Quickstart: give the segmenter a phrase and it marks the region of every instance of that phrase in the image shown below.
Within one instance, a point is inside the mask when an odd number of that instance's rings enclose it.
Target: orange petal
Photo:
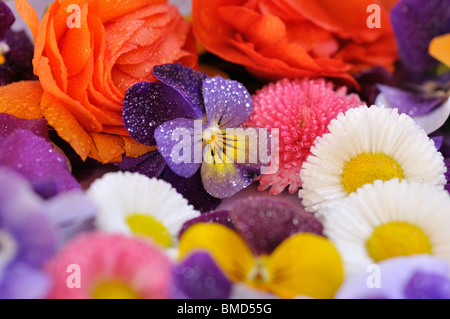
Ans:
[[[80,28],[68,28],[64,36],[59,43],[62,57],[67,68],[69,77],[79,74],[85,67],[92,53],[93,39],[91,39],[88,22],[87,20],[88,8],[87,3],[81,7],[80,16]]]
[[[335,33],[344,38],[350,38],[356,42],[373,41],[377,39],[383,34],[387,32],[391,32],[389,17],[388,13],[383,6],[380,6],[381,12],[381,29],[371,29],[367,27],[367,19],[371,13],[367,13],[368,6],[372,4],[377,4],[378,1],[370,0],[349,0],[342,2],[331,0],[317,0],[313,1],[307,0],[282,0],[291,6],[291,8],[299,13],[315,24],[327,30]]]
[[[17,82],[4,86],[0,86],[0,113],[7,113],[14,116],[25,119],[38,119],[43,117],[40,107],[40,102],[42,97],[43,91],[42,87],[39,81],[20,81],[22,82]]]
[[[105,164],[112,162],[120,162],[122,159],[122,155],[124,152],[124,142],[122,138],[118,136],[114,135],[99,133],[91,133],[91,136],[94,142],[95,146],[91,151],[89,156],[94,158]]]
[[[90,136],[78,122],[76,118],[67,110],[61,102],[49,94],[45,92],[42,97],[41,105],[42,111],[50,126],[53,127],[61,138],[68,142],[78,155],[85,161],[93,146],[93,142]]]
[[[155,146],[147,146],[139,143],[130,137],[122,137],[125,143],[125,146],[126,156],[131,157],[137,157],[147,153],[151,151],[156,151],[157,147]]]
[[[147,5],[165,4],[168,0],[126,0],[116,1],[104,0],[100,0],[95,2],[99,3],[98,4],[95,9],[96,14],[101,18],[104,23],[134,11],[138,9]]]
[[[49,64],[48,58],[42,57],[37,66],[38,76],[39,74],[40,81],[45,92],[49,92],[54,98],[59,100],[62,105],[74,116],[82,127],[89,131],[95,132],[99,132],[102,130],[102,126],[100,122],[80,103],[72,99],[62,91],[57,85],[53,77]]]
[[[36,39],[39,25],[39,18],[37,13],[31,5],[25,0],[15,0],[15,4],[18,12],[21,17],[27,24],[30,29],[34,39]]]

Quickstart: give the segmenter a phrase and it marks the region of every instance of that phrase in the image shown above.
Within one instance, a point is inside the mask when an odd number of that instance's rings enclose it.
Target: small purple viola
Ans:
[[[59,248],[81,231],[93,229],[85,226],[90,225],[95,213],[95,208],[82,191],[75,191],[62,194],[46,201],[37,195],[33,190],[29,182],[16,172],[8,168],[0,167],[0,299],[26,299],[45,298],[52,284],[50,279],[43,269],[45,262],[49,260]]]
[[[201,186],[212,198],[221,199],[229,197],[251,184],[253,180],[260,172],[260,164],[235,162],[233,155],[248,152],[239,144],[238,137],[227,135],[228,130],[240,127],[250,116],[252,109],[252,99],[246,88],[239,82],[219,77],[210,78],[205,74],[177,63],[154,66],[153,74],[162,82],[144,82],[136,84],[128,90],[124,100],[123,111],[124,124],[131,136],[140,143],[147,145],[157,145],[159,155],[149,155],[154,168],[147,171],[159,176],[163,170],[170,170],[168,182],[173,183],[176,178],[201,180]],[[197,193],[196,188],[186,192]],[[215,207],[221,201],[215,201]],[[176,187],[185,196],[183,191]],[[142,168],[147,167],[141,163]]]
[[[10,30],[11,27],[15,20],[15,17],[9,7],[2,1],[0,4],[0,86],[23,80],[32,80],[36,79],[33,73],[32,59],[34,54],[34,46],[27,35],[24,31],[17,32]]]
[[[446,0],[432,0],[428,1],[414,0],[401,0],[392,8],[390,16],[392,25],[397,42],[399,57],[399,63],[393,77],[393,83],[389,85],[381,84],[377,86],[381,93],[376,100],[375,104],[384,104],[396,108],[401,112],[409,115],[429,134],[440,128],[446,121],[450,114],[450,71],[439,72],[439,62],[428,53],[429,44],[433,38],[450,32],[450,9]]]
[[[42,198],[49,198],[63,192],[71,190],[80,190],[81,186],[73,176],[69,170],[65,157],[61,154],[57,152],[49,141],[47,125],[44,119],[32,120],[20,119],[8,114],[0,113],[0,166],[7,167],[13,169],[29,180],[35,190]]]
[[[345,280],[336,294],[335,299],[450,299],[450,288],[449,265],[444,261],[436,258],[430,255],[423,254],[391,258],[385,260],[368,268],[366,272],[350,277]]]

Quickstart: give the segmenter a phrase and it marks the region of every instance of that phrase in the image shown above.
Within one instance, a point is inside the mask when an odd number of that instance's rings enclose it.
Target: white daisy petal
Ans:
[[[366,184],[344,199],[324,207],[321,216],[321,220],[324,226],[324,234],[333,242],[340,253],[344,263],[347,274],[354,274],[364,272],[369,265],[380,261],[374,259],[373,255],[367,245],[375,230],[382,226],[391,223],[406,223],[418,228],[426,237],[430,245],[430,252],[417,251],[412,254],[427,253],[450,262],[450,219],[449,209],[450,205],[450,196],[447,191],[438,188],[434,185],[404,180],[392,179],[387,181],[378,180],[370,184]],[[393,238],[399,239],[404,245],[413,247],[407,237],[392,233]],[[387,246],[388,239],[377,248],[395,251],[402,251],[401,247]]]
[[[421,128],[415,123],[413,119],[405,114],[399,114],[398,110],[375,105],[370,107],[363,105],[357,108],[350,109],[344,114],[339,114],[330,124],[328,128],[330,132],[317,139],[311,150],[312,154],[305,161],[300,172],[303,186],[299,193],[306,210],[310,212],[317,212],[324,206],[333,201],[345,198],[352,192],[365,183],[378,179],[398,178],[437,185],[442,187],[446,182],[444,174],[446,170],[442,154],[437,151],[433,142]],[[362,168],[366,173],[373,169],[373,180],[366,181],[360,174]],[[344,185],[345,179],[344,175],[347,168],[355,178],[345,180],[351,182]],[[364,164],[356,164],[350,169],[348,165],[359,162]],[[377,167],[371,165],[372,161],[378,163]],[[384,175],[380,177],[376,169]],[[346,188],[350,184],[353,188]]]
[[[200,216],[200,212],[196,211],[181,194],[180,195],[172,185],[162,180],[148,177],[139,173],[123,172],[108,173],[94,182],[87,191],[87,194],[98,208],[95,222],[98,229],[103,231],[135,235],[127,220],[131,216],[138,214],[142,216],[147,216],[155,220],[163,226],[170,234],[172,247],[176,246],[178,234],[182,226],[186,221]]]

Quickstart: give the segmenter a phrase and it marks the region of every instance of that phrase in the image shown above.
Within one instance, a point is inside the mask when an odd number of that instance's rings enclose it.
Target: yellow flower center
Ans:
[[[105,281],[100,283],[96,285],[92,292],[93,299],[140,299],[140,297],[132,287],[125,283],[121,281],[117,280],[113,280],[109,281]]]
[[[0,65],[4,65],[2,64],[6,63],[6,59],[4,55],[6,53],[10,50],[9,46],[4,42],[0,42]]]
[[[267,256],[254,257],[254,264],[252,268],[249,272],[246,277],[245,282],[254,287],[261,290],[270,291],[270,281],[271,281],[269,272],[267,268],[266,263],[269,257]]]
[[[150,238],[157,243],[165,247],[169,247],[172,245],[172,241],[171,234],[163,224],[153,217],[148,215],[142,214],[132,214],[127,217],[126,221],[133,233],[141,235]]]
[[[376,180],[389,180],[395,178],[404,179],[404,174],[402,169],[398,162],[391,156],[383,153],[363,153],[347,162],[344,168],[344,171],[342,175],[342,184],[345,190],[348,194],[352,193],[365,184],[370,183]]]
[[[431,254],[431,245],[428,237],[418,226],[405,222],[390,222],[377,227],[373,232],[366,245],[369,255],[375,262],[379,262],[388,258],[399,256],[405,256],[417,254],[422,254],[426,253]]]

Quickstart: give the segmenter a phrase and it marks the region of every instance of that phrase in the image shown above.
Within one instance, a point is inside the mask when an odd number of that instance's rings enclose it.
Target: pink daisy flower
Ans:
[[[133,298],[150,299],[159,299],[168,298],[171,269],[171,264],[167,256],[158,248],[149,242],[137,238],[133,238],[120,234],[109,234],[97,232],[81,235],[64,247],[55,258],[48,263],[45,268],[53,279],[53,287],[48,298],[57,299],[129,299]]]
[[[328,132],[327,126],[340,112],[344,112],[349,109],[364,104],[356,94],[348,94],[345,86],[334,91],[332,83],[321,79],[312,80],[306,79],[283,79],[275,83],[270,83],[257,92],[253,97],[253,111],[246,124],[250,127],[259,127],[271,130],[275,128],[279,128],[279,158],[272,158],[272,162],[277,160],[279,169],[275,174],[263,174],[258,177],[259,183],[258,190],[263,191],[270,188],[269,194],[273,195],[280,194],[287,186],[290,193],[295,193],[302,184],[299,173],[302,165],[310,153],[310,149],[317,137],[319,137]]]

